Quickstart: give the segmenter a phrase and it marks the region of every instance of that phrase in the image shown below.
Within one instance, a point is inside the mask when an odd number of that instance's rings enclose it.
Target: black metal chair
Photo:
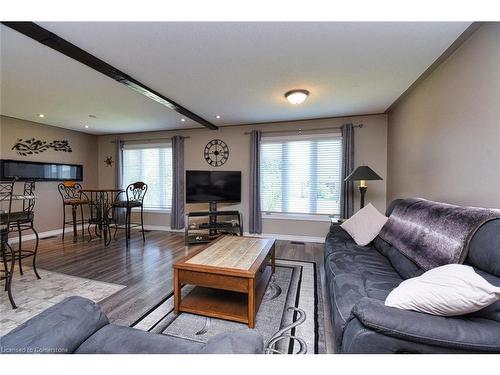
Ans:
[[[126,243],[129,244],[131,228],[141,226],[143,241],[145,241],[144,223],[143,216],[143,208],[144,210],[143,201],[148,188],[147,184],[139,181],[128,185],[125,191],[121,193],[117,195],[115,201],[112,206],[113,210],[126,209],[125,221],[125,225],[119,225],[119,221],[115,219],[115,230],[114,237],[116,238],[117,229],[124,229],[126,234]],[[140,208],[141,223],[131,223],[131,213],[133,208]],[[114,212],[113,217],[117,218],[119,215]],[[126,200],[123,200],[123,193],[126,195]]]
[[[8,241],[8,237],[10,224],[10,216],[12,205],[12,200],[14,185],[15,181],[11,181],[7,182],[0,182],[0,255],[2,259],[3,269],[0,270],[0,280],[5,280],[5,291],[7,291],[10,302],[13,308],[17,308],[11,291],[12,281],[15,263],[15,259],[13,250]]]
[[[37,232],[34,227],[34,213],[35,199],[34,195],[35,191],[35,181],[24,181],[23,197],[24,195],[22,211],[11,212],[9,226],[10,232],[18,232],[18,248],[14,252],[15,256],[18,260],[19,264],[20,274],[23,275],[22,260],[26,258],[33,257],[32,266],[35,274],[38,279],[41,278],[36,269],[36,259],[39,242],[39,237]],[[33,250],[27,250],[22,248],[22,231],[30,230],[34,233],[36,240],[35,245]],[[27,198],[31,196],[33,198]]]
[[[78,183],[71,181],[67,181],[58,185],[58,190],[62,198],[63,204],[63,230],[62,237],[64,240],[65,234],[65,228],[67,224],[72,224],[75,235],[77,231],[76,229],[78,224],[81,224],[82,230],[82,239],[84,239],[85,233],[85,224],[83,212],[83,206],[89,203],[89,199],[85,193],[81,192],[82,186]],[[71,205],[72,215],[72,221],[66,221],[66,207]],[[81,220],[77,220],[77,211],[80,207]],[[76,243],[76,235],[74,239]]]

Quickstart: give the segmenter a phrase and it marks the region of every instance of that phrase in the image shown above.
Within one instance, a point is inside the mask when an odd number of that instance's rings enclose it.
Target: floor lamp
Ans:
[[[368,166],[358,166],[344,181],[354,182],[352,181],[359,181],[359,188],[361,197],[360,200],[360,208],[363,208],[365,204],[365,196],[367,189],[366,180],[382,180],[382,178]]]

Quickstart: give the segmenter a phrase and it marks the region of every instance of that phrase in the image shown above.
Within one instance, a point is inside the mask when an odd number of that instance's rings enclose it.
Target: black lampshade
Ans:
[[[345,179],[345,181],[349,181],[370,180],[382,180],[382,178],[368,166],[359,166]]]

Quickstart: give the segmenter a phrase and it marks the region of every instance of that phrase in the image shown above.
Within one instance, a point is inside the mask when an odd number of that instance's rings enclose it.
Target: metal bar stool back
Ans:
[[[85,224],[83,212],[83,206],[89,203],[89,200],[86,194],[81,191],[82,187],[80,184],[72,181],[66,181],[58,185],[58,190],[61,196],[63,203],[63,230],[62,237],[64,240],[65,234],[65,226],[68,224],[72,224],[73,228],[74,237],[73,241],[76,243],[77,225],[81,224],[82,239],[85,231],[84,226]],[[71,205],[72,213],[72,221],[66,221],[66,207]],[[77,209],[80,208],[81,219],[77,220]]]
[[[37,232],[34,227],[35,188],[35,181],[33,180],[24,182],[23,196],[21,198],[23,202],[23,207],[22,211],[15,212],[11,212],[10,219],[10,232],[18,231],[18,248],[14,252],[19,262],[20,275],[23,275],[22,260],[26,258],[33,257],[32,264],[33,270],[37,278],[41,278],[37,271],[36,264],[36,259],[39,242],[39,237]],[[31,230],[35,236],[35,245],[33,250],[27,250],[22,248],[22,231]]]
[[[7,291],[10,302],[13,308],[17,308],[13,297],[11,288],[12,284],[12,278],[14,269],[15,261],[14,253],[8,241],[9,228],[10,224],[10,217],[12,206],[12,199],[15,181],[4,182],[0,181],[0,254],[2,261],[3,269],[0,270],[0,280],[5,280],[5,291]]]
[[[123,196],[119,197],[122,193],[118,194],[112,207],[115,209],[126,209],[125,226],[121,228],[117,223],[115,226],[115,237],[117,229],[125,229],[127,246],[130,240],[131,228],[137,226],[141,226],[143,241],[145,241],[144,222],[143,216],[144,200],[148,188],[147,184],[141,181],[137,181],[128,185],[125,191],[126,200],[123,200]],[[140,224],[131,223],[131,214],[132,208],[140,208],[140,214],[141,220]]]

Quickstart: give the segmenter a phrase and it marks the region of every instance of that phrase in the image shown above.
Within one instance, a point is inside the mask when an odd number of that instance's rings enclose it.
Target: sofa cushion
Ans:
[[[200,350],[199,354],[262,354],[264,351],[264,344],[262,336],[257,330],[251,329],[242,329],[242,330],[234,332],[220,334],[209,339],[205,346]]]
[[[498,277],[500,277],[500,219],[496,219],[483,224],[476,232],[470,241],[468,255],[466,261],[466,263],[485,271]]]
[[[373,245],[375,249],[388,259],[394,268],[403,279],[407,279],[419,276],[424,272],[418,265],[408,258],[397,249],[390,244],[379,237],[378,237],[373,241]]]
[[[27,321],[4,336],[0,338],[0,352],[5,353],[72,353],[90,336],[110,322],[96,303],[84,297],[72,296],[49,308]]]
[[[191,354],[196,353],[202,349],[203,344],[187,340],[159,334],[155,334],[124,326],[109,324],[95,333],[84,342],[81,345],[76,351],[76,353],[89,354],[177,354],[182,353]]]
[[[368,298],[364,298],[353,308],[353,315],[366,327],[385,335],[420,343],[474,351],[493,352],[500,352],[500,324],[487,319],[463,317],[449,317],[435,316],[419,312],[403,310],[385,306],[382,301]]]
[[[166,335],[152,333],[128,327],[109,324],[98,331],[84,342],[76,351],[76,353],[85,354],[209,354],[263,354],[263,340],[261,335],[255,330],[245,329],[235,332],[221,334],[213,337],[205,344],[185,339]]]
[[[470,314],[469,316],[475,316],[500,322],[500,300],[476,312]],[[478,269],[475,269],[476,272],[491,284],[497,287],[500,287],[500,278],[490,274]]]

